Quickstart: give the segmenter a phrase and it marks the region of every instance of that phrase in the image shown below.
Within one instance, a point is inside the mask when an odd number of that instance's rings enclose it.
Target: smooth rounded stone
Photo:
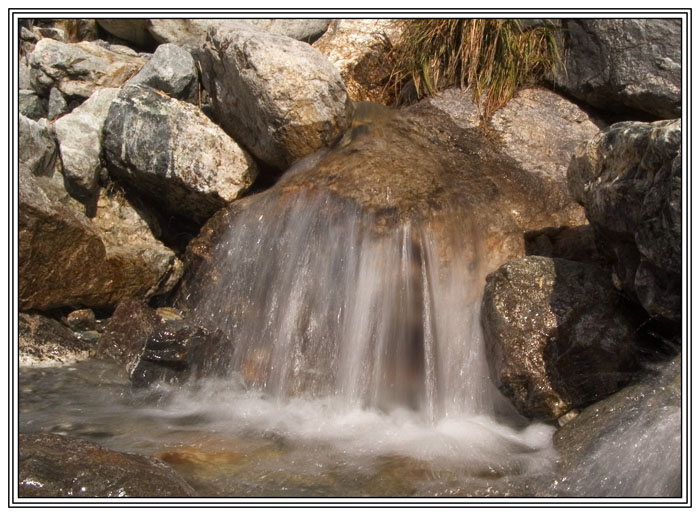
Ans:
[[[193,105],[170,97],[144,85],[124,87],[110,108],[103,132],[104,155],[111,174],[137,189],[144,195],[151,198],[168,212],[174,212],[199,221],[206,219],[219,209],[237,198],[249,188],[257,175],[258,169],[251,156],[243,150],[222,130]]]
[[[565,46],[562,52],[563,64],[554,75],[555,84],[567,93],[597,108],[617,113],[632,112],[643,112],[658,118],[674,118],[681,115],[681,65],[682,27],[680,19],[577,19],[564,21]]]
[[[142,352],[147,336],[158,329],[161,322],[156,312],[143,301],[135,299],[129,299],[120,302],[106,324],[98,343],[98,357],[108,357],[124,367],[128,372],[132,370],[135,362]]]
[[[347,88],[348,94],[354,102],[369,101],[388,104],[389,100],[384,89],[393,68],[388,52],[397,41],[401,31],[397,20],[387,19],[341,19],[332,21],[326,33],[312,44],[338,69]]]
[[[99,88],[121,87],[127,80],[142,68],[146,60],[137,56],[111,50],[95,42],[85,41],[73,44],[59,42],[46,37],[38,42],[34,50],[29,56],[28,60],[31,70],[32,88],[42,95],[48,95],[52,87],[56,87],[64,95],[69,97],[88,98]]]
[[[249,29],[211,28],[201,56],[203,82],[213,102],[214,111],[224,130],[259,159],[280,170],[285,170],[296,161],[336,142],[349,125],[353,108],[339,73],[319,52],[309,45],[284,36]]]
[[[125,84],[128,85],[136,85],[141,84],[161,91],[175,98],[196,104],[198,99],[199,87],[198,76],[194,61],[190,53],[174,44],[163,44],[158,47],[152,57],[140,71]]]
[[[82,360],[86,360],[95,355],[95,348],[80,341],[70,329],[57,321],[39,314],[30,314],[20,312],[18,316],[18,339],[19,363],[21,367],[52,367],[71,364]]]
[[[198,40],[201,44],[206,38],[206,34],[210,27],[219,28],[252,28],[275,34],[286,36],[300,41],[311,42],[319,38],[327,29],[331,20],[325,19],[177,19],[150,19],[148,23],[148,30],[155,39],[162,43],[179,43],[189,40]]]
[[[92,309],[80,309],[70,312],[66,317],[66,324],[74,331],[87,331],[96,329],[96,320],[94,312]]]
[[[50,125],[45,118],[35,122],[20,113],[18,126],[19,170],[35,176],[48,176],[52,175],[56,164],[57,152],[56,140]]]
[[[129,18],[119,18],[115,19],[109,18],[99,18],[95,20],[103,30],[125,41],[131,42],[143,48],[148,48],[154,45],[155,41],[148,30],[149,24],[149,19]]]
[[[30,119],[38,121],[39,119],[47,117],[47,111],[41,98],[32,90],[20,89],[18,93],[18,108],[20,114]]]
[[[55,121],[53,126],[58,140],[63,167],[63,174],[77,197],[84,199],[93,197],[98,191],[100,173],[103,167],[102,162],[102,129],[111,103],[119,93],[119,88],[105,88],[97,91],[86,101],[70,113]]]
[[[83,212],[83,206],[69,196],[65,189],[61,175],[55,172],[52,177],[36,177],[20,165],[19,198],[19,251],[22,258],[19,264],[19,305],[22,310],[41,310],[69,306],[104,307],[114,306],[119,300],[134,297],[149,297],[170,291],[182,275],[182,265],[173,252],[155,239],[149,225],[121,194],[101,191],[96,203],[94,217],[88,218]]]
[[[577,148],[568,171],[568,180],[572,194],[584,206],[587,217],[595,231],[598,248],[614,261],[616,279],[627,294],[638,300],[651,316],[676,323],[681,320],[681,233],[682,229],[681,124],[679,119],[651,123],[623,122],[611,126]]]
[[[574,408],[580,408],[617,391],[632,380],[637,372],[641,346],[636,332],[645,319],[625,302],[611,283],[608,272],[597,267],[568,260],[529,256],[511,261],[487,276],[481,311],[481,320],[488,359],[493,378],[500,390],[511,400],[518,411],[527,417],[550,421],[555,420]]]
[[[133,387],[146,387],[157,382],[163,382],[171,384],[181,384],[192,378],[201,378],[214,375],[222,375],[228,372],[233,353],[233,348],[230,342],[220,330],[212,331],[184,320],[166,321],[155,331],[147,336],[142,350],[130,371],[130,377]]]
[[[679,497],[682,493],[682,409],[681,355],[666,363],[649,365],[644,378],[605,399],[587,407],[574,419],[558,430],[553,439],[560,458],[557,478],[543,494],[547,496],[636,497]]]
[[[148,498],[197,496],[195,490],[167,464],[153,457],[116,452],[90,442],[54,434],[20,434],[18,439],[19,449],[19,497],[61,498],[66,497],[144,497]]]

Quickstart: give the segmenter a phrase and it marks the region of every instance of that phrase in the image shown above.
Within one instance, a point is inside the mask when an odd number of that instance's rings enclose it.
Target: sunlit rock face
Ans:
[[[445,115],[425,104],[400,112],[372,104],[358,104],[352,126],[335,148],[308,157],[291,168],[274,188],[219,212],[190,246],[188,264],[198,272],[186,278],[180,292],[180,303],[190,306],[206,327],[221,328],[235,344],[233,367],[249,383],[279,397],[304,394],[341,396],[347,403],[383,407],[406,406],[422,410],[430,419],[457,413],[494,414],[503,409],[503,400],[491,382],[483,353],[479,323],[479,306],[485,274],[506,260],[524,254],[524,231],[572,223],[569,209],[552,210],[545,195],[548,185],[533,175],[526,174],[477,129],[460,129]]]

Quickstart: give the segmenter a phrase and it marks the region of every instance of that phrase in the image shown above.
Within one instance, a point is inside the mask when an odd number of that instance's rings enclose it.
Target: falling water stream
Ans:
[[[522,235],[520,207],[513,208],[513,195],[493,208],[493,179],[474,178],[463,187],[435,174],[407,187],[400,175],[442,168],[452,155],[438,156],[429,148],[419,160],[397,141],[393,141],[392,169],[382,171],[399,179],[371,181],[378,166],[360,158],[366,178],[362,191],[350,180],[350,192],[337,186],[349,159],[355,159],[385,131],[367,125],[341,144],[336,157],[322,152],[289,171],[273,189],[245,200],[244,208],[235,212],[189,284],[194,286],[185,295],[192,317],[201,325],[222,330],[234,344],[234,357],[224,357],[230,368],[224,378],[203,379],[183,386],[157,385],[148,390],[133,390],[113,364],[93,361],[59,369],[27,370],[20,377],[22,431],[51,431],[91,439],[113,449],[155,455],[169,462],[204,496],[536,496],[545,494],[555,475],[557,456],[552,442],[555,426],[530,422],[519,416],[491,381],[478,321],[484,277],[502,258],[510,233]],[[514,188],[506,169],[498,171],[506,190]],[[414,138],[403,129],[390,134],[388,138]],[[437,191],[426,206],[422,187]],[[538,192],[525,199],[534,205]],[[493,237],[495,222],[503,232]],[[484,159],[475,153],[471,161]]]

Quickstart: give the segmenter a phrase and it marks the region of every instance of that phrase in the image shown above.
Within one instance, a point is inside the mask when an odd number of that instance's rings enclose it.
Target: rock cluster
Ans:
[[[525,88],[482,127],[470,95],[450,89],[409,108],[394,109],[363,101],[384,101],[383,87],[391,71],[388,51],[400,35],[394,20],[266,20],[104,19],[63,21],[40,27],[23,26],[20,38],[18,117],[20,358],[22,365],[65,363],[98,355],[122,363],[135,387],[158,382],[176,383],[225,370],[234,344],[218,331],[162,305],[188,308],[197,297],[196,272],[201,266],[214,281],[221,280],[212,261],[217,241],[232,220],[255,204],[258,192],[272,200],[259,220],[285,213],[292,199],[322,191],[339,204],[329,207],[328,225],[341,204],[366,214],[379,234],[401,223],[431,223],[445,233],[454,209],[467,207],[474,219],[470,230],[488,258],[478,264],[486,281],[480,315],[493,381],[525,417],[553,421],[613,394],[635,379],[649,354],[664,357],[679,350],[682,289],[682,198],[680,24],[677,20],[562,20],[559,24],[565,66],[550,78],[555,89]],[[21,439],[20,490],[27,496],[192,495],[192,489],[151,459],[127,456],[53,436],[26,436]],[[70,457],[97,457],[89,469],[100,473],[91,485],[67,481],[84,478],[84,469]],[[447,245],[437,253],[443,260],[454,259]],[[67,464],[69,475],[57,475],[58,464]],[[104,326],[94,313],[112,314]],[[604,120],[631,119],[608,127]]]

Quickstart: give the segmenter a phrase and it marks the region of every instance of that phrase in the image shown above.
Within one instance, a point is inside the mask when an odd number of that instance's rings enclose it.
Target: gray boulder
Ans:
[[[43,95],[47,95],[54,85],[61,93],[69,97],[87,98],[98,89],[109,87],[119,87],[144,66],[146,60],[140,57],[105,47],[95,42],[85,41],[73,44],[62,43],[45,37],[38,42],[28,59],[31,70],[31,80],[33,89]]]
[[[63,95],[56,87],[52,87],[49,93],[48,104],[48,120],[54,120],[68,111],[69,109],[68,103]]]
[[[67,497],[98,497],[102,498],[121,497],[183,497],[196,496],[194,489],[167,464],[156,458],[113,451],[91,442],[55,434],[40,433],[36,434],[20,434],[19,439],[19,457],[18,464],[19,478],[18,493],[20,497],[40,497],[44,498]]]
[[[560,68],[555,74],[555,84],[573,96],[597,108],[613,112],[640,111],[659,118],[675,118],[681,115],[681,21],[677,19],[583,19],[567,21],[564,26],[566,42],[564,56],[565,70]]]
[[[165,44],[159,46],[153,56],[143,68],[125,84],[134,85],[142,84],[164,92],[172,97],[195,104],[198,98],[199,86],[197,72],[194,61],[190,53],[174,44]]]
[[[279,169],[286,169],[295,161],[333,143],[340,138],[350,122],[352,105],[338,71],[314,48],[290,38],[254,30],[218,29],[211,28],[202,52],[203,82],[212,99],[214,109],[224,129],[259,159]]]
[[[239,197],[252,183],[257,174],[257,168],[251,157],[244,151],[223,131],[194,106],[145,86],[126,86],[111,106],[104,127],[104,152],[110,173],[156,200],[166,211],[178,213],[195,220],[206,219],[223,206]]]
[[[33,120],[37,120],[47,117],[47,113],[46,108],[41,98],[32,90],[20,89],[18,93],[18,103],[19,113]]]
[[[639,345],[634,335],[642,320],[625,302],[611,283],[607,272],[597,267],[561,259],[529,256],[509,262],[487,276],[482,305],[481,319],[486,349],[492,376],[500,390],[510,399],[521,414],[531,418],[555,420],[573,408],[585,406],[618,390],[633,379],[638,366]]]
[[[64,177],[78,198],[87,199],[95,196],[99,187],[99,179],[102,168],[102,129],[111,103],[120,91],[116,88],[106,88],[97,91],[85,102],[70,113],[60,118],[54,122],[54,129],[59,145]]]
[[[198,19],[153,19],[148,21],[148,31],[158,41],[164,43],[182,42],[193,39],[203,42],[209,29],[214,28],[246,29],[250,28],[284,36],[310,43],[319,38],[327,29],[332,20],[326,19],[212,19],[208,20]]]
[[[20,173],[24,172],[36,176],[52,176],[57,156],[57,147],[55,138],[50,125],[46,119],[35,121],[20,114],[18,124],[18,137],[19,165]]]
[[[577,148],[568,171],[568,180],[572,194],[584,206],[588,220],[595,231],[599,249],[615,263],[615,281],[629,296],[637,299],[652,317],[678,322],[681,318],[682,216],[681,206],[682,190],[681,165],[681,120],[671,120],[652,123],[626,122],[615,124]]]

